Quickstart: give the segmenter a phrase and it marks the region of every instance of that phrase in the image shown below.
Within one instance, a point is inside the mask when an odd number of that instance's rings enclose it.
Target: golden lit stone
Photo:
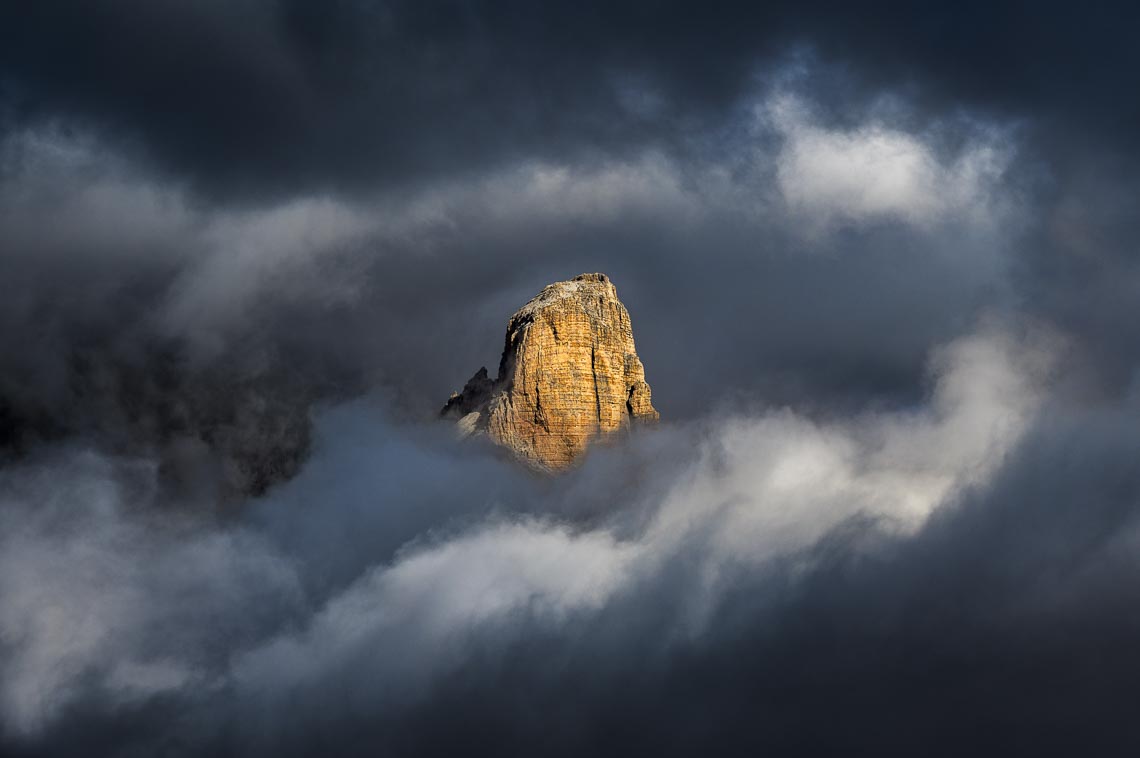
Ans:
[[[463,435],[483,434],[512,451],[517,458],[538,470],[557,471],[569,467],[585,452],[591,442],[628,430],[633,422],[656,421],[660,416],[651,404],[651,392],[635,349],[629,313],[617,297],[615,286],[604,274],[594,273],[549,285],[510,318],[497,379],[492,381],[484,367],[444,406],[443,416],[455,418]]]

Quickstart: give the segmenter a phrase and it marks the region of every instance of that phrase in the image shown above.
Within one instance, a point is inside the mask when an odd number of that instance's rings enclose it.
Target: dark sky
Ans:
[[[1130,708],[1140,676],[1134,599],[1140,589],[1140,249],[1140,54],[1136,13],[1122,4],[987,3],[353,2],[48,0],[0,4],[0,753],[22,755],[600,754],[1134,755],[1140,743]],[[508,316],[544,285],[588,271],[607,272],[628,308],[662,424],[555,480],[536,480],[478,444],[458,445],[435,414],[480,366],[496,367]]]

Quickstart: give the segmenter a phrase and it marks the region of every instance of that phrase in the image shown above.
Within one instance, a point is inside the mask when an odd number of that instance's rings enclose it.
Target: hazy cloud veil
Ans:
[[[0,753],[22,755],[756,754],[1132,754],[1140,744],[1129,697],[1140,674],[1134,601],[1140,586],[1140,412],[1136,187],[1136,54],[1123,17],[965,4],[922,12],[886,2],[860,9],[773,5],[256,2],[43,4],[0,11]],[[544,284],[589,270],[609,273],[628,309],[662,423],[593,453],[562,478],[537,478],[479,442],[460,443],[435,414],[477,365],[495,366],[507,316]]]

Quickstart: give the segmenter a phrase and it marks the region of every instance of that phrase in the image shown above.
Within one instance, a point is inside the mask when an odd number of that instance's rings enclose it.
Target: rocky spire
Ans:
[[[463,434],[484,434],[510,450],[521,461],[541,471],[559,471],[572,465],[593,441],[627,430],[633,423],[658,420],[641,362],[636,353],[629,314],[618,298],[614,285],[605,274],[593,273],[549,285],[510,318],[497,378],[492,382],[485,367],[445,404],[443,416],[456,419]]]

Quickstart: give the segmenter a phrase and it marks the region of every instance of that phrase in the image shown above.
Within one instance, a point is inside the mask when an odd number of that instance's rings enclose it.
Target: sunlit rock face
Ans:
[[[497,379],[491,380],[485,367],[469,380],[461,393],[454,394],[443,409],[443,416],[455,419],[464,435],[483,434],[511,451],[521,461],[537,470],[555,472],[566,469],[581,457],[591,443],[627,431],[633,423],[658,420],[659,414],[651,404],[651,392],[635,349],[630,316],[618,298],[615,287],[605,274],[591,273],[549,285],[510,318]]]

